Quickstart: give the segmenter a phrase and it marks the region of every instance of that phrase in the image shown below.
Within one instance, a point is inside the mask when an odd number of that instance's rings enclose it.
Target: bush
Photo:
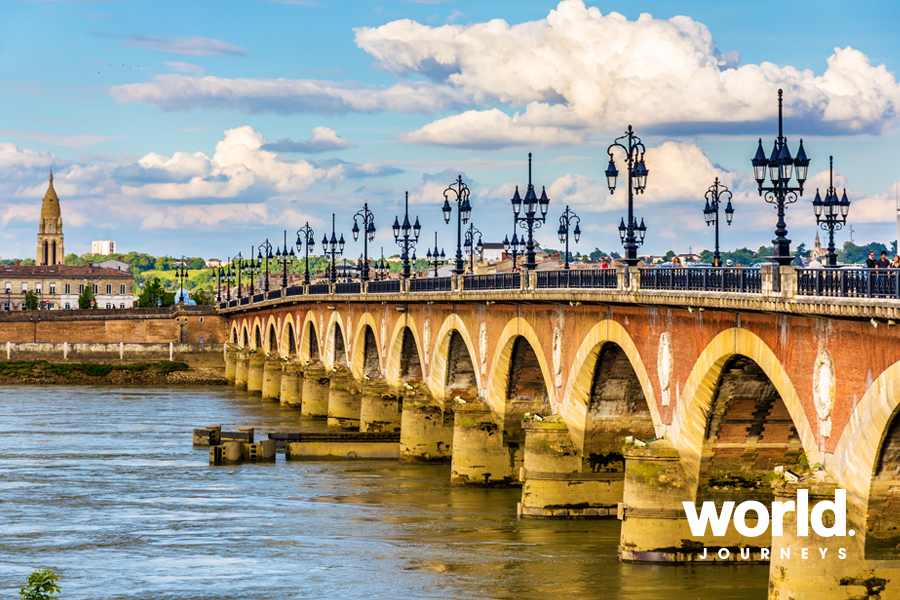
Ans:
[[[51,598],[55,594],[61,592],[60,587],[57,583],[60,578],[50,568],[43,570],[35,570],[28,578],[26,587],[20,588],[20,600],[46,600]]]

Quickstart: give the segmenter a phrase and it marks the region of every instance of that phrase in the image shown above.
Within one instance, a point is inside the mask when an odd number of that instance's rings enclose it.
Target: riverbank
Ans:
[[[192,369],[187,363],[175,361],[161,361],[122,365],[98,363],[52,363],[42,360],[32,361],[0,361],[0,385],[27,384],[90,385],[225,385],[224,370],[213,368],[200,368]]]

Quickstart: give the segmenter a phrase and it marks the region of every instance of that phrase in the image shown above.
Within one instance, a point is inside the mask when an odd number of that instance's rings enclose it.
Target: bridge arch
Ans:
[[[322,346],[319,329],[316,324],[314,311],[308,310],[305,315],[300,332],[300,336],[299,357],[301,361],[311,363],[316,362],[322,359],[320,350]]]
[[[277,330],[277,322],[274,316],[270,315],[267,321],[266,326],[264,340],[264,350],[267,355],[275,355],[279,354],[279,340]]]
[[[534,409],[525,412],[551,412],[553,403],[552,398],[553,390],[551,374],[539,340],[534,330],[526,320],[520,317],[515,317],[509,321],[497,338],[494,355],[490,365],[490,372],[488,384],[487,401],[493,412],[498,415],[506,415],[509,411],[508,402],[513,399],[511,394],[516,392],[513,388],[527,387],[538,394]],[[538,397],[543,386],[544,398]],[[538,409],[538,405],[544,405],[545,409]]]
[[[245,320],[241,327],[241,338],[240,343],[242,349],[249,349],[250,341],[249,326]]]
[[[352,350],[351,370],[357,379],[363,379],[364,375],[372,379],[381,378],[382,374],[381,360],[382,350],[379,346],[378,339],[375,334],[376,324],[371,314],[367,311],[360,318],[356,328]]]
[[[323,360],[326,367],[334,369],[340,367],[349,368],[350,365],[346,347],[346,341],[347,339],[342,318],[337,311],[332,311],[327,328],[327,332],[325,338]]]
[[[252,338],[251,336],[250,345],[251,349],[258,350],[263,350],[263,325],[259,318],[260,317],[254,317],[251,332]]]
[[[231,330],[229,340],[232,345],[238,345],[240,337],[240,329],[239,325],[237,321],[233,321],[231,325]]]
[[[470,378],[479,392],[483,389],[479,369],[474,365],[478,364],[473,342],[468,330],[460,317],[455,314],[450,314],[443,322],[438,332],[432,355],[429,378],[429,386],[434,397],[438,399],[444,399],[453,388],[458,387],[452,384],[457,375]],[[465,375],[455,367],[465,365]],[[461,358],[461,364],[454,364],[454,356]],[[428,352],[428,348],[422,348],[423,356]]]
[[[604,347],[611,344],[621,349],[628,361],[640,385],[640,389],[646,402],[654,429],[657,437],[661,436],[663,428],[654,390],[642,358],[634,341],[621,323],[611,319],[606,319],[594,325],[584,338],[573,359],[565,391],[559,411],[568,425],[570,433],[578,446],[583,447],[585,435],[588,425],[592,391],[599,359]]]
[[[817,447],[816,439],[793,383],[775,354],[762,339],[748,330],[735,327],[719,333],[706,347],[696,361],[681,393],[670,434],[673,443],[680,453],[685,472],[692,484],[700,483],[701,460],[707,441],[708,425],[723,382],[731,381],[729,371],[742,356],[767,378],[783,403],[810,464],[823,461],[822,454]],[[692,492],[696,494],[698,485],[692,485]]]
[[[296,357],[297,352],[297,338],[293,315],[289,313],[284,318],[282,322],[282,329],[280,337],[279,352],[280,356],[290,358]]]
[[[390,338],[391,341],[387,350],[387,358],[385,372],[386,379],[390,385],[397,387],[404,383],[420,383],[425,380],[424,373],[423,349],[414,320],[407,311],[396,323]]]

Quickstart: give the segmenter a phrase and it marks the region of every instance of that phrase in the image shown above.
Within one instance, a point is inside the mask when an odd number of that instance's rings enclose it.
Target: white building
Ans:
[[[130,271],[130,266],[125,262],[113,259],[110,259],[99,263],[95,266],[123,271]]]
[[[92,242],[91,253],[97,255],[108,255],[116,252],[116,245],[115,241],[109,240],[97,240]]]

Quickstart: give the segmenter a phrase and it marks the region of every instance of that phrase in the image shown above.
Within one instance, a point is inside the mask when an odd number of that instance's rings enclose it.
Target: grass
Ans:
[[[148,270],[140,274],[144,277],[145,281],[149,281],[153,277],[157,277],[161,280],[174,281],[176,278],[176,270]],[[205,271],[209,271],[209,269],[199,269],[197,270],[188,270],[188,277],[189,279]]]
[[[64,364],[50,363],[44,360],[34,361],[0,361],[0,376],[13,378],[52,375],[63,377],[69,377],[75,375],[84,375],[92,377],[103,377],[114,371],[121,371],[140,372],[152,370],[162,374],[168,374],[172,372],[189,370],[189,366],[183,362],[164,361],[141,363],[129,365],[119,365],[95,363],[76,363]]]

